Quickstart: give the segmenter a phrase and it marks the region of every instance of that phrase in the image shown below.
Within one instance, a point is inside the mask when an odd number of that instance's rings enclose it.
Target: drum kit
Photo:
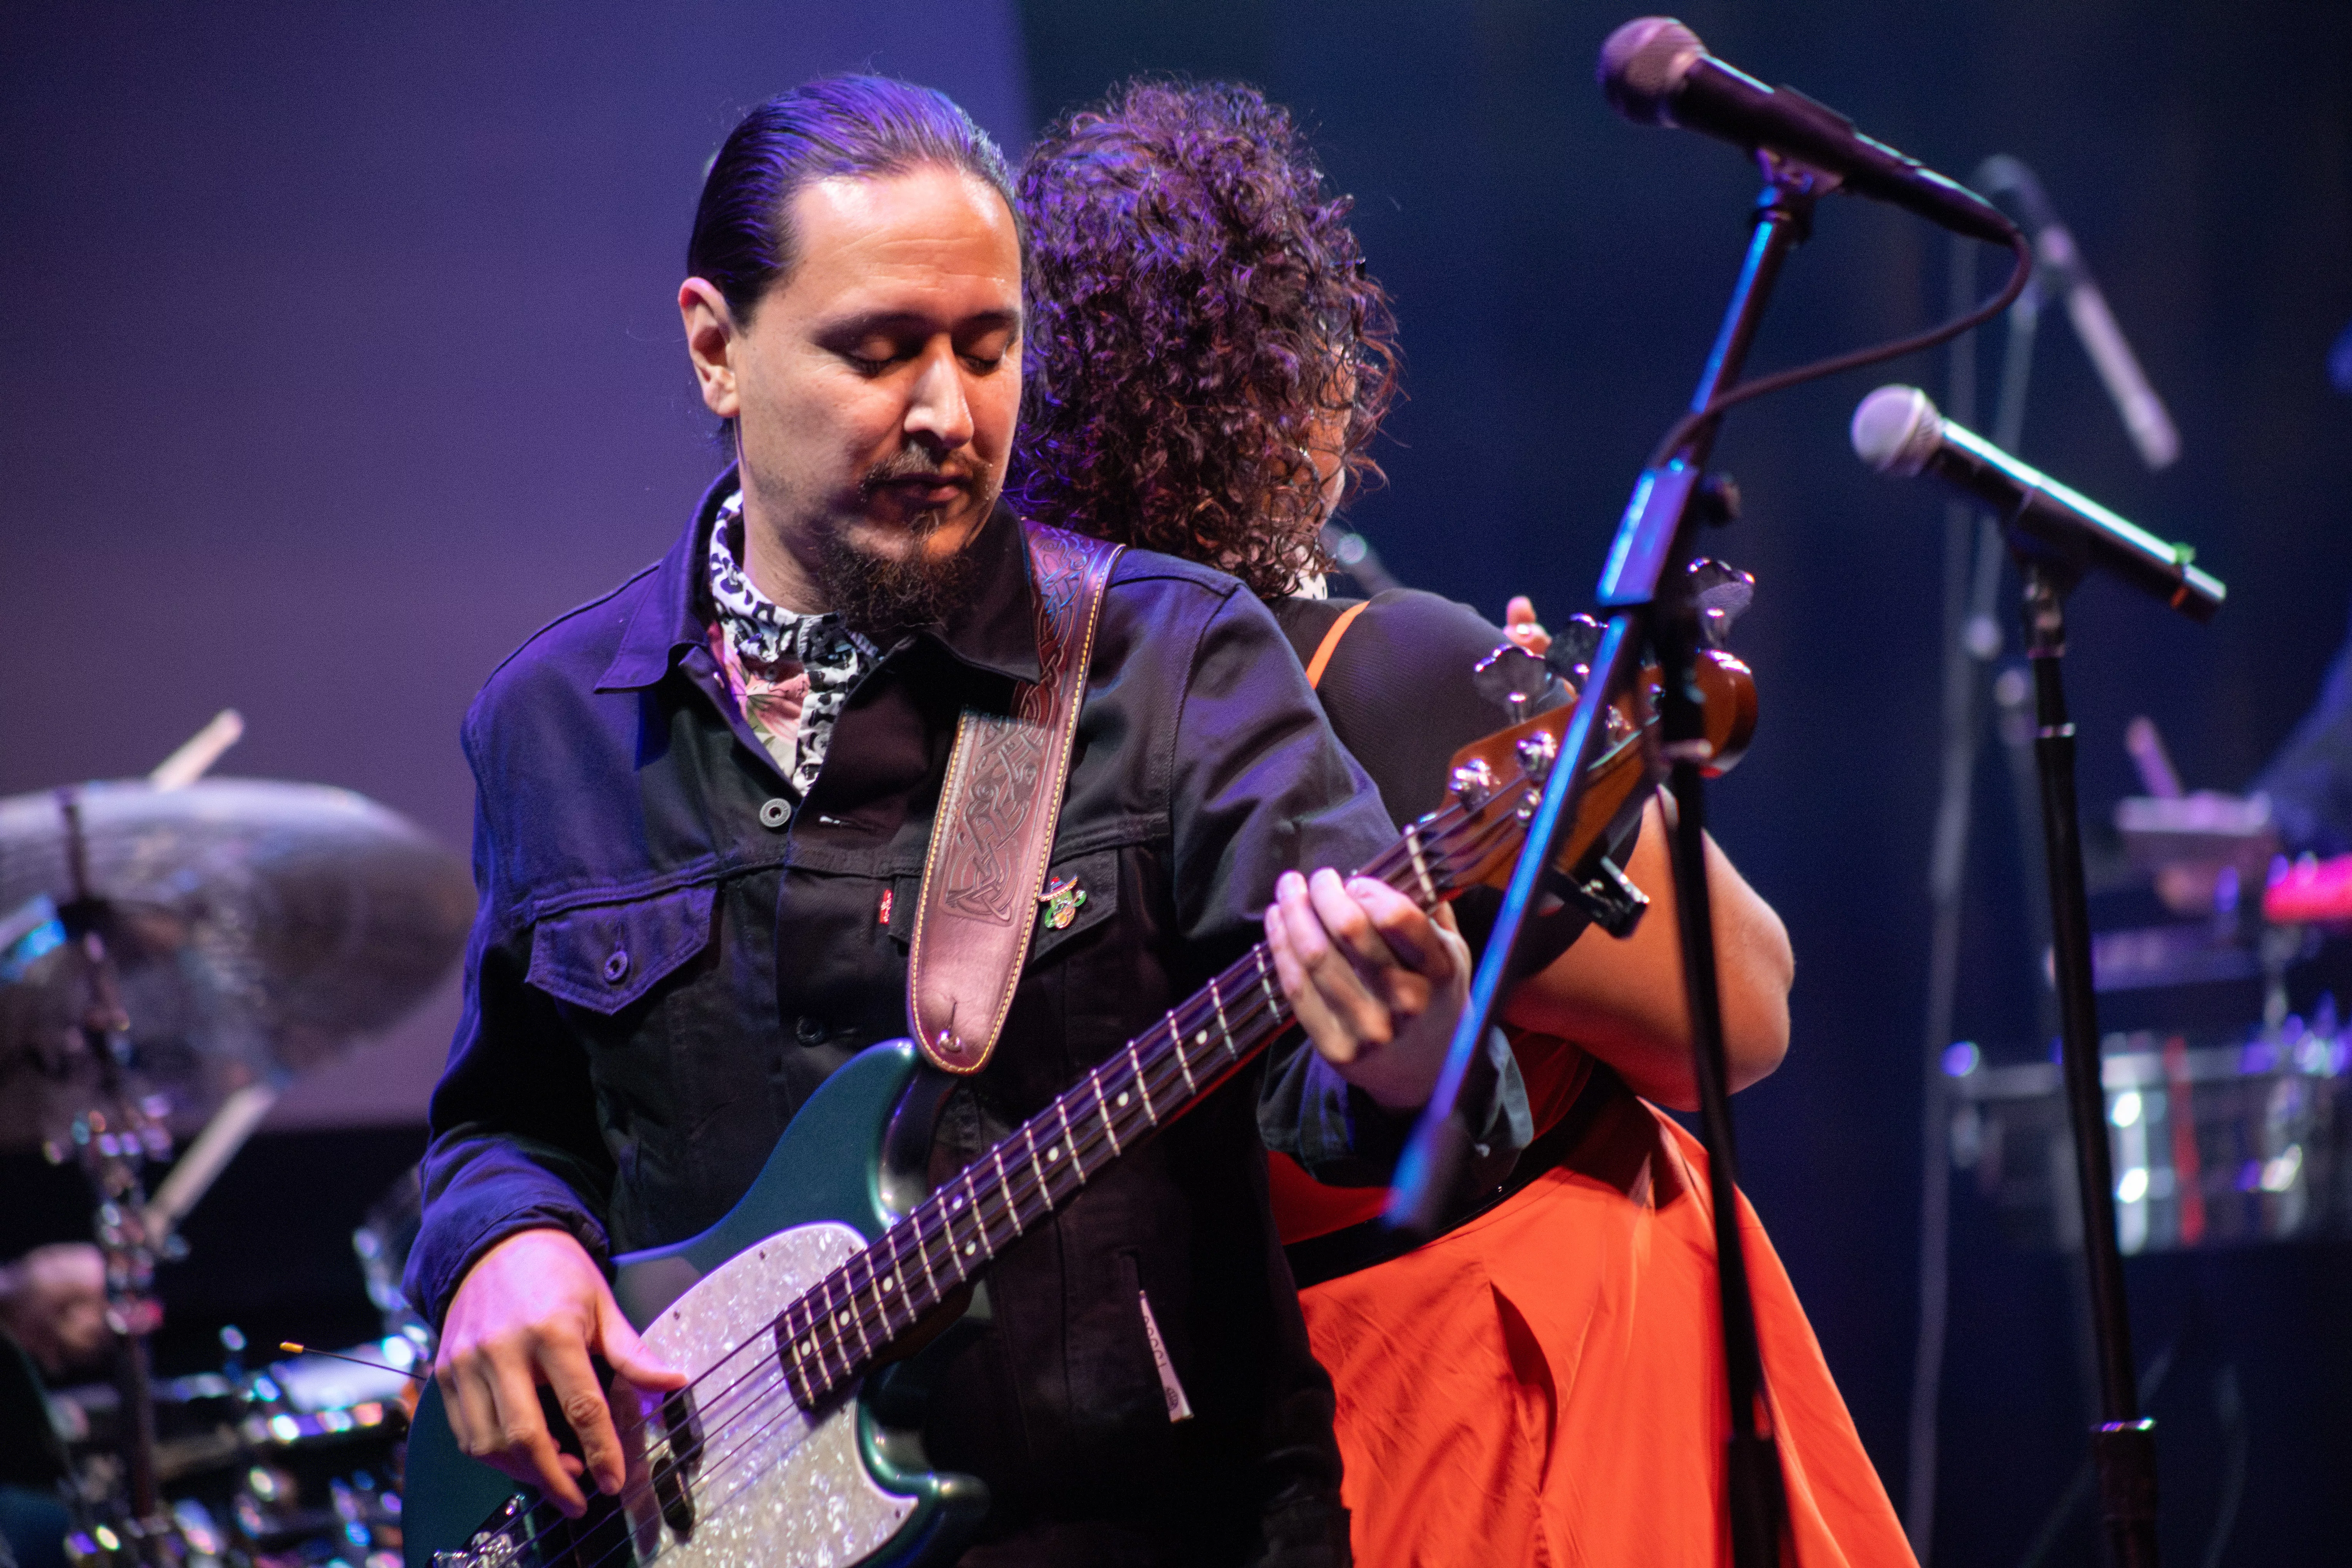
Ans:
[[[380,1204],[354,1239],[385,1325],[384,1338],[341,1354],[307,1353],[247,1368],[236,1331],[224,1331],[224,1371],[163,1380],[152,1375],[149,1342],[162,1318],[155,1269],[186,1253],[177,1227],[289,1083],[390,1026],[440,982],[460,950],[475,903],[465,863],[398,815],[352,792],[318,784],[203,777],[242,727],[226,712],[144,780],[89,784],[0,800],[0,1145],[37,1145],[52,1163],[78,1164],[89,1187],[117,1375],[112,1384],[41,1394],[42,1446],[57,1458],[67,1562],[79,1568],[391,1568],[399,1555],[398,1450],[428,1337],[398,1297],[398,1268],[415,1226],[415,1176]]]

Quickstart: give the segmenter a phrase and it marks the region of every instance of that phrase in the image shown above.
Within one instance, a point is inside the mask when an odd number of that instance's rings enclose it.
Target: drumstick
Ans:
[[[159,792],[182,788],[202,777],[226,750],[241,738],[245,724],[236,710],[223,710],[152,771],[148,781]]]

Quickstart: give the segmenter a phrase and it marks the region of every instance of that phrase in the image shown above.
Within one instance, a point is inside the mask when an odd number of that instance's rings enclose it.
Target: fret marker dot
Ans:
[[[961,1195],[958,1195],[952,1199],[950,1206],[951,1211],[960,1208],[962,1201]]]
[[[1116,1104],[1122,1108],[1126,1107],[1129,1100],[1129,1095],[1124,1091],[1117,1098]]]
[[[973,1254],[975,1247],[974,1243],[966,1243],[963,1250],[967,1256]]]
[[[894,1281],[889,1279],[884,1279],[879,1283],[879,1289],[884,1292],[889,1291],[893,1287]]]
[[[1204,1046],[1207,1042],[1209,1037],[1205,1029],[1197,1033],[1192,1043],[1196,1046]]]
[[[804,1358],[813,1353],[813,1341],[803,1340],[798,1348],[798,1353],[801,1357]]]
[[[845,1308],[837,1313],[836,1320],[838,1324],[845,1326],[849,1321],[849,1315]]]

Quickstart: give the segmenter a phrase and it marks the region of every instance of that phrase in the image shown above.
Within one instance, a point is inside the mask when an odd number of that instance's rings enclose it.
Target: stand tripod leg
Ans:
[[[2123,1568],[2153,1568],[2157,1562],[2154,1425],[2139,1415],[2127,1308],[2118,1249],[2074,772],[2076,735],[2067,714],[2063,681],[2064,581],[2055,570],[2030,558],[2021,558],[2025,582],[2023,614],[2026,642],[2034,677],[2037,730],[2034,747],[2040,783],[2053,942],[2053,969],[2060,1005],[2062,1057],[2084,1222],[2084,1246],[2098,1360],[2102,1420],[2094,1434],[2093,1456],[2098,1471],[2104,1523],[2115,1560]]]

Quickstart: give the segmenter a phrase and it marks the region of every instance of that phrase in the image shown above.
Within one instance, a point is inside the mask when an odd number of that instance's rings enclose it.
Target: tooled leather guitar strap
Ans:
[[[980,1071],[992,1056],[1024,966],[1049,861],[1102,599],[1120,546],[1025,521],[1022,526],[1032,568],[1040,681],[1018,683],[1010,715],[963,710],[926,858],[909,952],[908,1013],[920,1049],[934,1067],[963,1076]]]

